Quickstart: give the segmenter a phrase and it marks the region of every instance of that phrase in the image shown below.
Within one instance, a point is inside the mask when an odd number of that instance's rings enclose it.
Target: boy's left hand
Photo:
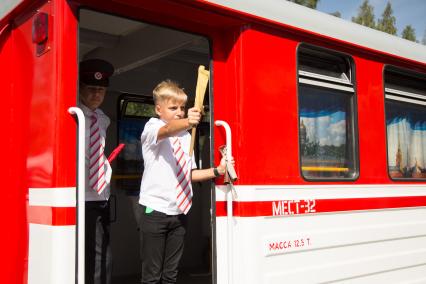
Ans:
[[[217,168],[218,172],[222,175],[224,175],[226,171],[226,161],[225,157],[222,157],[219,165]],[[231,161],[230,161],[233,167],[234,165],[235,167],[235,161],[233,157],[231,157]]]

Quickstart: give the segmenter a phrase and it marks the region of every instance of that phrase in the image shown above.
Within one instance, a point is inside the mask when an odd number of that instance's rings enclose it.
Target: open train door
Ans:
[[[0,64],[4,101],[5,118],[2,126],[7,135],[7,147],[2,147],[4,163],[7,167],[5,180],[12,185],[8,188],[2,208],[6,231],[2,235],[7,239],[2,241],[4,245],[3,257],[7,260],[0,277],[2,283],[75,283],[76,189],[76,125],[73,118],[68,112],[68,108],[77,104],[77,19],[68,2],[61,0],[39,1],[2,1],[0,12],[1,22]]]

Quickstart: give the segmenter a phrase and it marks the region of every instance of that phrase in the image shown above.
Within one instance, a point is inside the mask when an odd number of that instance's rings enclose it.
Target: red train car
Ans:
[[[205,65],[211,72],[209,90],[204,102],[206,111],[197,136],[195,152],[199,167],[209,167],[221,157],[217,147],[226,144],[236,163],[235,168],[238,179],[233,185],[220,180],[210,183],[194,184],[194,205],[190,214],[185,255],[182,260],[179,283],[423,283],[426,279],[426,47],[285,1],[269,0],[210,1],[62,0],[39,1],[11,0],[0,7],[0,73],[3,102],[1,118],[5,127],[2,141],[4,189],[2,243],[3,261],[0,279],[1,283],[84,283],[82,266],[84,253],[79,240],[85,236],[80,225],[84,189],[78,174],[83,170],[79,112],[78,107],[78,62],[89,57],[109,60],[116,68],[103,109],[112,120],[107,139],[107,151],[111,151],[119,142],[127,145],[113,165],[114,219],[112,234],[114,283],[137,283],[140,267],[138,240],[137,197],[143,165],[138,138],[145,122],[152,114],[151,90],[161,79],[170,78],[180,82],[190,94],[194,94],[198,65]]]

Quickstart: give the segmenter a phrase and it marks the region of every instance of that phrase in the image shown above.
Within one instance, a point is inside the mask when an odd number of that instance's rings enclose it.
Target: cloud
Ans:
[[[336,146],[338,146],[344,144],[346,139],[346,124],[345,120],[342,120],[338,122],[330,125],[328,129],[328,131],[330,135],[330,144]]]
[[[307,137],[309,141],[318,141],[321,146],[327,145],[340,146],[346,142],[346,123],[345,119],[341,119],[337,121],[335,120],[336,112],[331,115],[313,118],[309,117],[310,118],[304,117],[302,119],[306,127],[307,133]]]

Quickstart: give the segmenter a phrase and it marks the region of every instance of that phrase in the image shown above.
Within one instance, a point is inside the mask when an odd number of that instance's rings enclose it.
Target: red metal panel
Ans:
[[[68,6],[61,1],[56,1],[54,7],[50,7],[54,3],[47,4],[39,10],[48,12],[51,16],[54,8],[56,12],[56,17],[50,16],[49,21],[49,36],[51,40],[50,50],[37,58],[34,54],[34,46],[29,42],[25,42],[32,51],[29,55],[33,68],[30,78],[32,83],[25,92],[30,96],[30,112],[31,116],[30,125],[30,141],[28,159],[27,163],[28,167],[29,187],[42,187],[75,186],[75,128],[75,124],[67,111],[68,107],[76,105],[76,87],[77,83],[76,68],[77,63],[76,50],[76,21]],[[31,24],[24,24],[22,30],[23,40],[28,41],[27,35],[31,33]],[[68,28],[65,33],[65,24]]]
[[[76,105],[77,69],[76,35],[77,31],[76,19],[66,1],[56,1],[45,4],[38,10],[49,14],[49,51],[37,57],[35,53],[35,46],[31,41],[32,18],[28,18],[16,28],[16,38],[17,56],[16,61],[17,79],[15,92],[22,95],[23,103],[26,107],[25,112],[29,117],[24,125],[24,129],[29,129],[28,137],[32,138],[27,140],[27,167],[28,187],[50,187],[75,186],[76,181],[75,174],[75,123],[67,111],[68,107]]]
[[[242,30],[227,61],[233,67],[225,67],[218,70],[218,64],[215,59],[215,75],[214,79],[215,93],[215,119],[228,119],[233,133],[233,153],[237,161],[236,167],[240,178],[237,184],[285,184],[300,182],[298,159],[298,123],[297,112],[296,49],[298,42],[293,40],[281,37],[275,33],[270,34],[247,27]],[[215,137],[220,137],[221,133],[216,131]]]
[[[76,225],[76,207],[60,207],[38,206],[29,206],[29,218],[28,222],[34,224],[40,224],[54,226],[65,226]]]
[[[297,86],[296,75],[296,49],[298,42],[275,35],[253,30],[247,30],[243,35],[244,44],[242,58],[243,63],[242,78],[243,92],[238,96],[245,97],[240,102],[241,134],[239,141],[244,141],[241,145],[241,151],[240,156],[247,157],[247,162],[240,164],[247,174],[241,173],[248,180],[240,182],[248,184],[288,184],[299,180],[298,147]]]
[[[14,33],[16,52],[15,68],[16,72],[14,93],[21,98],[23,111],[27,117],[23,123],[22,128],[27,134],[25,150],[27,154],[27,171],[26,175],[28,187],[52,187],[52,182],[51,178],[53,167],[52,147],[54,143],[55,101],[52,96],[52,92],[55,82],[53,74],[53,48],[51,45],[51,50],[39,57],[35,56],[35,46],[32,42],[32,22],[35,11],[33,10],[19,21]],[[49,14],[49,29],[53,28],[52,17],[52,4],[47,4],[40,8],[40,10]],[[51,32],[49,32],[49,40],[51,40]]]
[[[209,35],[213,29],[222,29],[226,27],[232,28],[242,21],[235,18],[222,16],[220,13],[213,13],[209,10],[206,10],[204,4],[199,4],[194,1],[158,0],[154,1],[148,0],[116,0],[112,1],[96,0],[81,0],[73,2],[86,8],[92,8],[98,11],[117,15],[143,21],[148,23],[157,24],[164,26],[189,32],[197,33],[203,35]]]
[[[76,124],[74,120],[68,112],[68,108],[77,104],[78,72],[77,37],[78,27],[76,7],[71,5],[65,0],[55,2],[55,15],[60,15],[56,20],[54,32],[54,37],[56,49],[55,54],[56,61],[54,67],[56,79],[55,87],[50,96],[56,100],[56,123],[55,128],[56,137],[54,145],[54,164],[53,173],[54,187],[76,187]]]
[[[0,141],[2,153],[1,169],[2,177],[2,204],[0,207],[0,216],[2,216],[2,232],[0,235],[1,248],[3,260],[0,269],[0,283],[23,283],[25,277],[24,272],[26,264],[28,239],[25,206],[27,190],[26,189],[25,171],[26,131],[21,126],[24,122],[28,120],[28,115],[24,112],[25,100],[19,96],[14,95],[13,91],[18,87],[13,83],[16,67],[15,63],[16,55],[16,47],[14,43],[14,33],[10,25],[0,36],[0,70],[2,102],[0,118],[2,122],[2,137]]]
[[[54,2],[50,1],[38,7],[20,7],[21,13],[14,18],[10,29],[2,34],[0,40],[0,76],[5,82],[2,86],[3,107],[1,117],[6,138],[2,139],[3,163],[2,171],[6,178],[4,203],[1,207],[4,218],[3,227],[9,233],[1,235],[1,243],[7,245],[3,251],[3,257],[8,260],[1,268],[0,283],[27,283],[28,243],[28,218],[35,217],[28,210],[28,187],[44,187],[75,186],[76,182],[75,172],[76,166],[75,123],[67,112],[68,107],[76,104],[77,65],[76,42],[76,19],[66,1],[59,0]],[[32,20],[37,8],[49,14],[49,51],[40,56],[36,56],[35,46],[32,42]]]
[[[223,120],[230,124],[231,129],[233,132],[233,155],[238,156],[236,152],[238,147],[236,142],[237,136],[235,131],[237,127],[236,123],[237,115],[238,103],[236,95],[238,87],[238,53],[239,39],[240,30],[238,26],[232,29],[228,29],[226,34],[220,33],[213,33],[212,42],[213,69],[211,74],[212,78],[211,82],[213,89],[213,120]],[[215,164],[219,164],[220,156],[218,151],[218,147],[225,144],[225,132],[223,128],[214,127],[214,137],[213,146],[214,150]],[[222,182],[218,178],[217,183]]]
[[[359,140],[360,174],[359,183],[389,183],[389,179],[387,174],[386,147],[386,126],[384,110],[383,70],[383,64],[380,62],[375,62],[371,60],[358,57],[354,57],[354,62],[356,70],[357,111],[358,117],[358,127],[357,129]]]

